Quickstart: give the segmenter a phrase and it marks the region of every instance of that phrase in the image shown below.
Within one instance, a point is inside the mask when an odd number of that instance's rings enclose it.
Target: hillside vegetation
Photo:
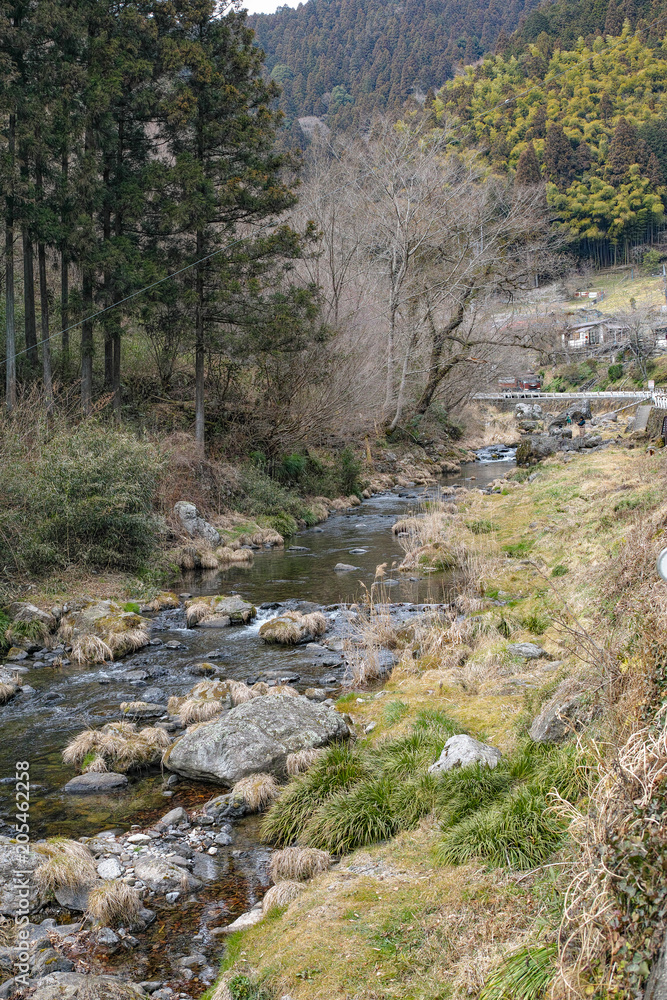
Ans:
[[[281,7],[272,15],[257,15],[248,19],[266,56],[266,64],[272,78],[283,88],[279,103],[290,120],[299,116],[328,114],[329,124],[349,125],[361,122],[372,112],[401,108],[406,99],[442,85],[460,59],[474,60],[493,47],[500,30],[513,31],[523,13],[534,5],[530,0],[484,3],[474,0],[462,4],[447,0],[429,0],[425,3],[415,0],[388,4],[378,0],[311,0],[295,9]]]
[[[649,45],[627,23],[618,37],[596,38],[590,47],[581,40],[570,50],[552,48],[545,39],[527,46],[519,56],[491,56],[444,87],[434,104],[436,119],[441,123],[453,114],[458,122],[468,123],[466,143],[480,148],[494,171],[513,174],[520,185],[545,182],[549,206],[580,252],[603,264],[629,259],[631,247],[650,242],[663,227],[667,169],[667,49],[664,43]]]

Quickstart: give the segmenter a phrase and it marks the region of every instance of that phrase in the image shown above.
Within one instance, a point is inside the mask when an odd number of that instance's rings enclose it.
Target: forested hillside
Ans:
[[[525,44],[536,40],[541,33],[546,33],[550,38],[569,48],[581,37],[590,42],[598,35],[620,35],[625,20],[629,21],[631,27],[659,36],[667,23],[666,17],[657,25],[656,20],[664,15],[665,7],[663,0],[554,0],[545,0],[529,12],[509,42],[508,49],[517,54]],[[504,49],[504,38],[500,44]]]
[[[437,124],[471,122],[464,130],[466,145],[480,151],[496,172],[514,175],[518,184],[546,183],[547,198],[555,221],[565,228],[577,251],[603,264],[631,258],[632,248],[651,242],[664,225],[664,198],[667,193],[667,46],[647,42],[626,23],[620,36],[597,37],[589,47],[582,40],[570,51],[555,48],[545,34],[518,55],[492,56],[445,86],[434,104]]]
[[[249,23],[266,55],[266,66],[283,90],[279,104],[290,120],[296,116],[328,113],[329,124],[350,125],[358,122],[373,111],[400,107],[411,94],[425,95],[429,88],[440,87],[457,62],[474,60],[493,47],[500,31],[513,32],[522,14],[534,5],[533,0],[490,1],[416,0],[395,3],[384,0],[311,0],[295,9],[281,7],[275,14],[250,17]]]

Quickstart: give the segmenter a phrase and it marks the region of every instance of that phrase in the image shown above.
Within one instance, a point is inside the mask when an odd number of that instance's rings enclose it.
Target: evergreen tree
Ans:
[[[618,187],[623,180],[632,164],[639,162],[638,135],[636,128],[624,117],[620,117],[612,137],[606,171],[606,177],[613,186]]]
[[[515,181],[516,185],[533,185],[541,182],[541,173],[535,149],[533,143],[529,142],[527,146],[520,155],[516,170]]]
[[[544,162],[546,174],[561,190],[565,190],[569,185],[575,174],[575,158],[572,146],[562,127],[559,123],[552,123],[548,128],[544,151]]]

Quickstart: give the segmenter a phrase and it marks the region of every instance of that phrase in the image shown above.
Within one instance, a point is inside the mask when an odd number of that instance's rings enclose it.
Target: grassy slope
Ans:
[[[576,673],[594,682],[601,668],[588,657],[586,633],[621,666],[612,709],[610,705],[595,732],[615,744],[634,726],[647,691],[642,676],[646,669],[631,648],[633,634],[627,616],[613,623],[615,594],[630,566],[625,592],[646,586],[665,517],[663,459],[613,448],[601,453],[577,456],[570,464],[557,459],[542,468],[536,481],[490,496],[470,493],[462,521],[490,520],[496,531],[464,537],[468,549],[478,552],[472,565],[483,592],[509,602],[502,610],[512,627],[511,641],[539,641],[562,665],[521,665],[506,654],[506,642],[497,632],[468,641],[471,654],[462,668],[455,665],[441,636],[422,636],[422,659],[405,656],[381,697],[355,692],[342,703],[360,725],[377,722],[369,742],[408,732],[420,708],[440,708],[469,731],[511,753],[530,718],[561,677]],[[436,866],[432,851],[440,835],[432,819],[425,819],[417,829],[343,859],[340,868],[317,877],[296,902],[230,943],[224,968],[251,969],[277,998],[287,993],[293,1000],[338,997],[372,1000],[398,998],[426,1000],[477,993],[504,954],[545,930],[548,939],[559,919],[559,896],[553,887],[554,869],[525,875],[475,864],[460,868]],[[399,712],[386,709],[392,699],[408,706]]]

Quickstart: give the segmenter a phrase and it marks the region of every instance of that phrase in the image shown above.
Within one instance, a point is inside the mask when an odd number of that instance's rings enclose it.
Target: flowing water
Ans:
[[[70,796],[61,790],[74,771],[62,764],[61,751],[70,738],[84,728],[118,720],[121,701],[149,700],[164,703],[171,694],[182,695],[199,679],[187,671],[190,664],[207,660],[221,667],[221,675],[246,680],[271,670],[298,675],[297,687],[315,686],[337,661],[303,647],[288,648],[265,645],[258,637],[259,625],[276,612],[259,606],[294,599],[330,606],[355,601],[373,581],[378,564],[397,565],[404,556],[399,541],[390,530],[395,520],[420,504],[425,490],[403,489],[375,496],[351,511],[333,515],[322,526],[302,531],[283,548],[255,553],[254,565],[188,576],[175,583],[175,590],[193,595],[236,593],[258,606],[258,618],[250,626],[223,629],[186,629],[183,609],[164,612],[154,617],[152,637],[161,641],[117,662],[91,667],[41,665],[38,655],[24,662],[30,669],[23,679],[36,693],[19,697],[3,708],[0,757],[0,833],[12,835],[14,765],[17,760],[30,760],[32,838],[59,835],[78,837],[113,828],[127,829],[131,823],[147,826],[177,804],[193,809],[216,793],[213,786],[181,781],[166,798],[164,776],[155,772],[133,778],[127,790],[110,796]],[[236,824],[233,847],[219,851],[216,876],[209,886],[179,908],[158,908],[158,920],[146,933],[132,963],[139,978],[164,975],[164,934],[178,953],[179,943],[191,949],[195,943],[221,950],[206,934],[206,921],[222,914],[227,922],[261,897],[267,886],[266,865],[269,853],[258,845],[256,816]],[[389,600],[413,604],[443,601],[448,581],[437,575],[407,576],[389,573]],[[465,466],[460,476],[449,476],[445,483],[481,486],[506,472],[514,463],[494,461]],[[344,573],[333,571],[339,561],[358,568]],[[165,645],[174,639],[182,645],[175,649]]]

